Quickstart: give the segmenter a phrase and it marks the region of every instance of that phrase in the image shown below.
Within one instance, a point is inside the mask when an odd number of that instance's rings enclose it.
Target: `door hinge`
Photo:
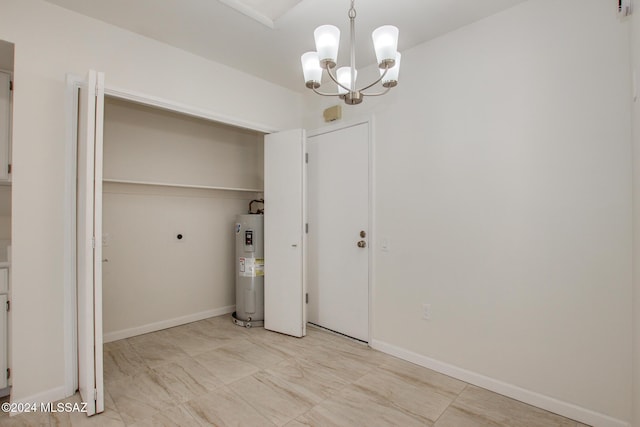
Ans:
[[[98,396],[97,389],[93,389],[93,400],[96,401]]]
[[[305,295],[305,303],[308,304],[309,302],[309,296],[307,292]]]
[[[11,174],[12,172],[12,165],[10,164],[8,164],[8,173]]]
[[[309,225],[307,222],[305,225],[305,233],[308,234],[309,232]]]
[[[92,248],[96,249],[95,248],[95,237],[93,237],[91,238],[91,242]]]
[[[10,310],[10,301],[7,301],[6,304],[6,311],[9,312]]]
[[[307,163],[308,165],[309,161],[309,153],[305,153],[305,163]]]
[[[11,374],[10,368],[7,368],[7,379],[9,379]]]
[[[14,85],[12,80],[10,80],[9,83],[9,91],[13,91]]]

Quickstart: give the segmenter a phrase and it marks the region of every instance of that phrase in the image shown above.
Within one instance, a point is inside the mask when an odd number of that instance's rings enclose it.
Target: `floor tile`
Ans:
[[[127,345],[111,346],[103,352],[104,374],[104,379],[105,383],[117,381],[127,378],[140,373],[148,369],[147,365],[143,360],[124,339],[123,342]]]
[[[449,407],[435,424],[435,427],[503,427],[505,425],[484,417],[460,407]]]
[[[236,340],[228,344],[217,349],[221,353],[238,359],[254,365],[262,369],[265,369],[273,366],[284,360],[284,357],[270,351],[261,345],[253,343],[245,339],[240,340]]]
[[[223,384],[217,377],[194,359],[187,357],[174,362],[170,362],[152,370],[157,376],[158,380],[168,392],[174,402],[183,403],[195,397],[206,393],[215,389]]]
[[[233,355],[216,349],[193,357],[193,358],[224,383],[227,384],[248,376],[260,371],[260,368],[252,364],[237,358]]]
[[[286,359],[275,366],[265,371],[284,380],[291,384],[294,384],[306,390],[316,397],[316,403],[329,398],[348,385],[348,381],[336,375],[333,370],[311,361],[304,359]]]
[[[158,413],[149,418],[142,420],[130,425],[132,427],[173,427],[177,426],[182,427],[200,427],[201,425],[191,414],[183,404],[179,406],[173,407]]]
[[[109,393],[105,392],[104,400],[105,402],[105,411],[101,413],[88,417],[85,413],[77,412],[60,412],[52,413],[50,419],[50,423],[52,427],[87,427],[91,426],[102,427],[120,427],[125,425]],[[80,404],[81,400],[79,393],[58,402],[64,403]]]
[[[38,412],[33,412],[31,413],[24,413],[16,415],[10,417],[6,417],[0,418],[1,425],[4,427],[50,427],[50,417],[48,413]]]
[[[377,367],[377,365],[350,352],[346,352],[341,350],[332,348],[328,347],[316,347],[307,349],[301,353],[301,357],[331,370],[333,374],[348,381],[355,381],[360,378],[373,369]]]
[[[387,401],[394,407],[411,414],[417,418],[426,421],[433,422],[439,418],[440,416],[453,401],[454,397],[449,396],[439,393],[430,387],[425,387],[417,386],[394,374],[381,370],[377,370],[369,373],[353,384],[378,399]]]
[[[311,410],[295,420],[305,425],[314,426],[341,426],[348,427],[361,426],[394,427],[398,426],[409,427],[414,426],[429,427],[434,425],[430,422],[413,416],[396,407],[389,402],[367,393],[355,386],[349,386],[334,397],[316,406]]]
[[[243,333],[237,333],[224,328],[217,328],[209,323],[201,322],[195,322],[190,324],[175,328],[168,329],[163,332],[163,338],[167,339],[186,353],[191,356],[212,350],[226,344],[235,339],[239,339],[245,336]]]
[[[262,328],[252,328],[246,336],[246,339],[265,348],[271,352],[285,358],[290,358],[299,356],[303,350],[313,344],[313,341],[306,338],[297,338],[274,332],[265,330]]]
[[[165,410],[174,405],[173,395],[157,374],[153,371],[148,371],[140,374],[133,377],[108,384],[107,390],[113,399],[116,407],[125,423],[130,424],[134,422],[143,420]]]
[[[252,376],[241,379],[227,386],[263,415],[276,425],[281,426],[312,408],[320,399],[308,390],[295,384],[288,382],[265,371],[261,371]]]
[[[388,372],[400,378],[407,383],[420,388],[427,388],[439,394],[447,396],[454,400],[466,387],[466,383],[434,371],[397,358],[393,358],[380,366],[380,370]]]
[[[204,426],[211,425],[223,427],[227,426],[242,427],[264,427],[275,426],[270,421],[259,413],[242,398],[225,387],[221,387],[200,397],[189,401],[186,406],[191,415]]]
[[[577,422],[489,391],[481,388],[469,385],[458,397],[452,405],[457,411],[450,414],[444,414],[436,427],[441,427],[454,424],[447,424],[453,415],[458,415],[462,412],[481,422],[504,426],[515,427],[575,427]],[[481,425],[495,425],[491,424],[469,424],[470,426]]]
[[[161,334],[156,335],[152,334],[146,334],[141,336],[128,339],[133,349],[149,368],[153,368],[169,362],[184,358],[187,354],[177,345],[169,339],[166,338]]]

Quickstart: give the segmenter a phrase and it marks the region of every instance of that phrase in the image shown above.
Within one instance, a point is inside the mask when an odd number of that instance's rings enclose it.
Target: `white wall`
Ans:
[[[63,297],[64,293],[65,155],[65,76],[68,71],[83,76],[89,68],[106,71],[107,85],[150,95],[276,129],[294,127],[299,124],[300,95],[243,73],[38,0],[3,0],[0,15],[0,39],[15,43],[15,71],[13,172],[13,246],[12,357],[13,399],[56,399],[65,394],[64,333]],[[238,95],[238,87],[252,94],[250,103]]]
[[[254,192],[224,191],[106,183],[104,188],[103,235],[108,237],[102,254],[108,261],[103,264],[103,313],[105,342],[229,312],[235,304],[234,267],[235,215],[247,213],[249,201],[259,196]],[[105,106],[104,150],[104,177],[122,180],[236,188],[263,188],[263,134],[110,98],[106,99]]]
[[[573,404],[588,410],[578,412],[582,418],[621,425],[631,420],[632,240],[628,23],[621,23],[611,2],[598,0],[530,1],[404,52],[399,86],[389,96],[367,100],[359,107],[344,107],[346,117],[375,112],[376,161],[375,166],[376,227],[373,338],[377,346],[412,353],[428,363],[439,361],[489,378],[498,389],[525,392],[524,396],[574,414]],[[317,126],[322,109],[332,102],[310,95],[308,125]],[[421,321],[422,302],[432,304],[432,321]],[[379,249],[382,237],[391,240],[388,254]]]
[[[636,1],[634,14],[631,19],[632,32],[631,43],[631,50],[632,68],[636,75],[636,98],[632,108],[633,114],[633,165],[634,175],[633,179],[634,199],[633,217],[634,221],[634,250],[633,254],[634,264],[634,292],[633,305],[634,320],[633,343],[634,347],[633,358],[633,427],[640,427],[640,96],[637,85],[640,81],[640,6]]]

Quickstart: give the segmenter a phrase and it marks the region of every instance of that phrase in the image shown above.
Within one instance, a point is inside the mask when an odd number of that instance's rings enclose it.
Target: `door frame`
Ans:
[[[368,278],[368,336],[367,343],[370,347],[373,339],[374,321],[373,311],[375,299],[373,283],[375,283],[375,271],[373,267],[375,260],[375,250],[377,246],[376,238],[375,207],[375,153],[374,116],[372,115],[363,118],[351,120],[322,127],[307,132],[307,139],[305,142],[305,153],[307,149],[306,145],[309,137],[317,136],[345,129],[359,125],[366,124],[368,129],[368,215],[369,229]],[[305,185],[308,185],[308,178]]]
[[[65,117],[66,127],[64,148],[65,164],[64,220],[64,268],[63,302],[64,318],[63,322],[64,368],[64,396],[72,396],[78,388],[78,352],[76,292],[77,287],[76,268],[76,207],[77,153],[78,89],[85,84],[85,78],[75,74],[67,74],[65,96]],[[207,120],[264,133],[273,133],[281,130],[265,124],[245,120],[135,91],[110,86],[107,82],[104,92],[105,96]]]

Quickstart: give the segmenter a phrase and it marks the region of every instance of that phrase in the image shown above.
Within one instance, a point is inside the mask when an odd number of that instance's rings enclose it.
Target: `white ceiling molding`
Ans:
[[[303,0],[217,0],[222,3],[255,20],[272,29],[275,27],[275,21]]]

